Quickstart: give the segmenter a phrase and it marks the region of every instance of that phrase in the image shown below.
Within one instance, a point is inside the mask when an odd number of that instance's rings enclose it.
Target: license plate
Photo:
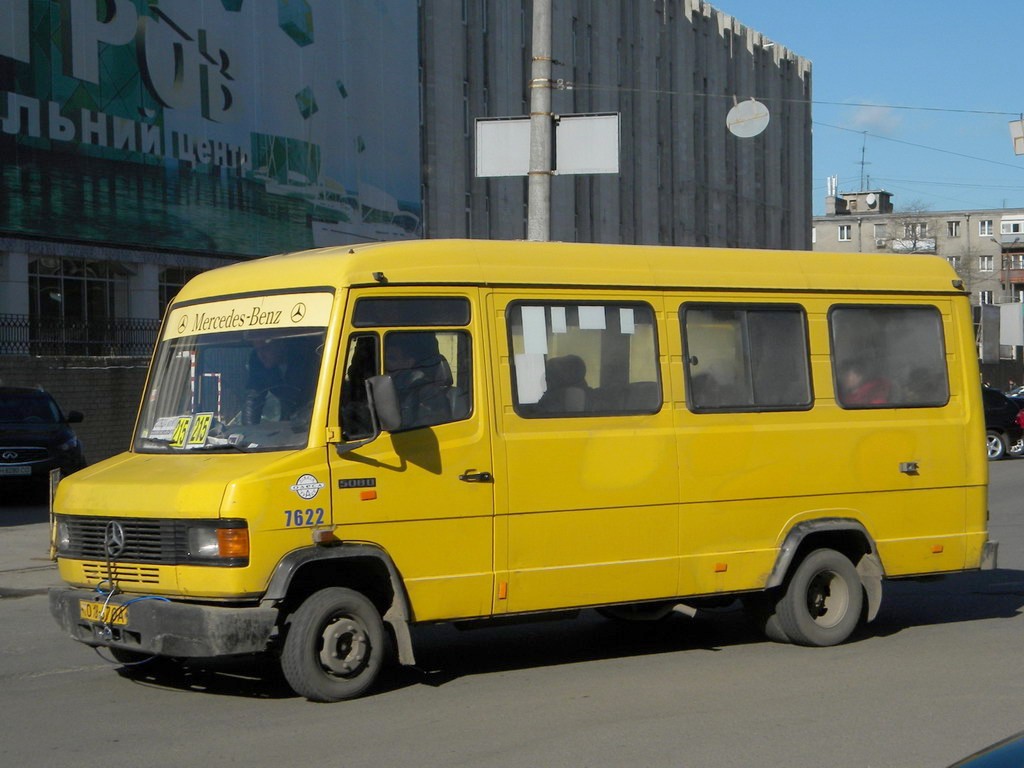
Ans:
[[[27,476],[31,474],[31,467],[25,466],[0,466],[0,476]]]
[[[80,601],[80,618],[89,621],[115,625],[126,625],[128,621],[128,610],[126,606],[107,604],[101,601]]]

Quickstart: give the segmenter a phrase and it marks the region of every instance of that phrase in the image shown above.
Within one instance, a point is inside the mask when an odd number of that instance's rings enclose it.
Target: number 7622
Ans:
[[[297,527],[323,525],[325,514],[324,508],[284,510],[286,527]]]

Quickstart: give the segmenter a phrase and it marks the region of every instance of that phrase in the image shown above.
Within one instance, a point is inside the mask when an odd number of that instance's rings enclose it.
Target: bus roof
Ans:
[[[535,285],[630,288],[750,289],[764,291],[801,291],[899,293],[963,293],[956,273],[944,259],[933,255],[837,253],[694,247],[587,244],[551,242],[429,239],[322,248],[278,255],[232,265],[204,273],[190,282],[178,297],[178,301],[261,290],[317,286],[392,285]]]

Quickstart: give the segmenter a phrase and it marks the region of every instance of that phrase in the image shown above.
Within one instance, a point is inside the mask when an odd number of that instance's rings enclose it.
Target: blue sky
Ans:
[[[839,176],[839,192],[860,190],[863,170],[864,187],[892,191],[895,208],[944,211],[1024,207],[1024,156],[1014,155],[1008,124],[1024,112],[1024,58],[1018,21],[1022,0],[989,0],[980,4],[957,0],[862,0],[845,4],[828,0],[712,0],[712,6],[812,62],[813,178],[813,213],[823,214],[827,176]]]

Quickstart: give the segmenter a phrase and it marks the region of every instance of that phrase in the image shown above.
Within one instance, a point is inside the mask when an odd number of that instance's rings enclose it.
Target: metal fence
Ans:
[[[157,320],[128,318],[121,318],[84,322],[71,322],[59,319],[40,319],[18,314],[0,314],[0,355],[67,356],[150,356],[161,323]]]

